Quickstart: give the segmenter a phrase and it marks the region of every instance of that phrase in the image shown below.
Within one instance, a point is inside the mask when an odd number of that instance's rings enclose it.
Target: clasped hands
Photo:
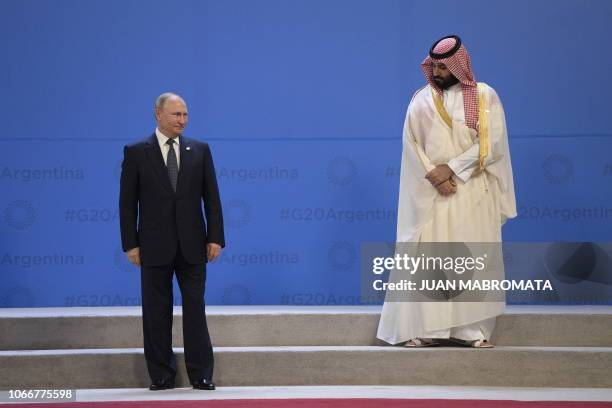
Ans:
[[[452,178],[454,173],[450,167],[446,164],[442,164],[437,166],[426,174],[425,178],[427,179],[442,196],[449,196],[457,191],[456,184]]]

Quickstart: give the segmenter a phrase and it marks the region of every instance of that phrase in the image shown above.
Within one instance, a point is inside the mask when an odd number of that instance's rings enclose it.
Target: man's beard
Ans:
[[[434,77],[434,81],[436,85],[442,89],[446,89],[458,83],[459,81],[455,76],[451,74],[447,78],[443,79],[439,77]]]

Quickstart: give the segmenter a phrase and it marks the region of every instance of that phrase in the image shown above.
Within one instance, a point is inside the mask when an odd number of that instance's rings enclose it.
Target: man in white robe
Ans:
[[[469,56],[459,37],[449,36],[441,39],[432,46],[429,55],[421,65],[428,84],[415,93],[409,105],[404,126],[397,231],[397,242],[494,242],[501,243],[501,227],[506,219],[516,217],[516,207],[504,112],[502,105],[494,89],[487,85],[475,81]],[[438,339],[457,339],[473,347],[493,347],[489,341],[494,328],[496,316],[504,312],[505,302],[460,302],[444,301],[428,302],[390,301],[388,292],[380,319],[377,337],[391,344],[405,343],[406,347],[421,347],[439,345]],[[390,281],[397,278],[397,271],[392,271]],[[501,270],[496,277],[503,279],[503,264]]]

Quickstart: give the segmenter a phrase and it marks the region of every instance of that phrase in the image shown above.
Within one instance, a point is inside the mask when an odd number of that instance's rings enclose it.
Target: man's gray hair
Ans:
[[[154,109],[157,110],[161,110],[168,99],[177,98],[184,103],[185,103],[183,98],[179,95],[171,92],[165,92],[167,93],[163,93],[156,98]]]

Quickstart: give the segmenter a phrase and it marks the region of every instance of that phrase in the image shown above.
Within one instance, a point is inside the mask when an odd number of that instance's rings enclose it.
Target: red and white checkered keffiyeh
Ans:
[[[477,84],[472,70],[470,57],[466,49],[460,42],[461,40],[456,36],[447,36],[437,41],[432,48],[429,55],[425,58],[421,64],[422,69],[428,82],[439,95],[443,97],[443,90],[437,86],[433,79],[433,70],[432,63],[437,62],[445,64],[453,75],[458,79],[461,85],[463,96],[466,125],[473,129],[477,129],[478,115],[478,99]],[[446,54],[455,49],[458,43],[461,46],[451,55],[445,56],[442,58],[433,58],[438,54]]]

